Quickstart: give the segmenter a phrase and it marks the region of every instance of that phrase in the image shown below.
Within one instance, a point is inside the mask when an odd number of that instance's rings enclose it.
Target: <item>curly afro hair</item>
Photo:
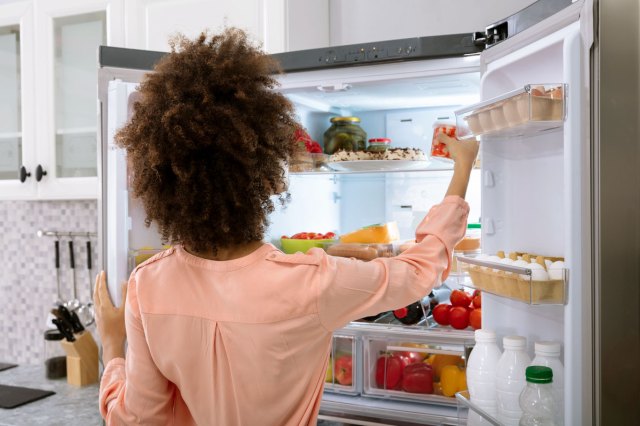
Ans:
[[[223,33],[210,36],[205,32],[193,41],[180,36],[171,41],[171,51],[156,66],[154,72],[146,76],[139,89],[139,101],[134,104],[132,120],[116,134],[116,143],[127,151],[133,195],[142,200],[146,213],[146,225],[156,221],[164,241],[185,245],[192,250],[216,253],[218,249],[261,240],[268,225],[268,216],[275,209],[271,198],[286,181],[286,168],[294,149],[293,134],[298,125],[295,121],[292,105],[283,95],[273,90],[278,85],[274,75],[279,72],[278,64],[250,42],[243,30],[228,28]],[[279,201],[284,203],[289,194],[280,194]]]

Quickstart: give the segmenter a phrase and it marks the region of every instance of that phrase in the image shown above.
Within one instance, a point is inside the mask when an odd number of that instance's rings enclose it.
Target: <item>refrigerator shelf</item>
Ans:
[[[562,305],[566,304],[568,270],[564,268],[554,269],[554,279],[543,279],[539,277],[540,272],[529,268],[516,266],[457,255],[457,261],[460,269],[463,273],[458,274],[458,284],[469,288],[476,289],[499,296],[533,305]],[[549,275],[542,274],[544,278]]]
[[[566,93],[566,84],[554,83],[556,84],[529,84],[521,88],[491,99],[455,111],[458,138],[467,139],[479,136],[491,137],[493,139],[501,139],[519,136],[528,136],[549,131],[557,130],[563,127],[566,111],[565,99]]]
[[[477,424],[490,424],[496,426],[503,426],[503,423],[499,422],[496,418],[492,416],[480,408],[471,401],[468,391],[456,392],[455,396],[458,408],[458,425]],[[469,421],[475,416],[475,421],[473,420]]]

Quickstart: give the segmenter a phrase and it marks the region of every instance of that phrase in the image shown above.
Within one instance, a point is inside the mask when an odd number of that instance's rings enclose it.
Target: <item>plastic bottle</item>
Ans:
[[[545,366],[551,368],[553,372],[553,385],[554,397],[556,404],[556,410],[555,423],[558,425],[564,425],[564,367],[560,360],[561,347],[560,342],[542,341],[535,343],[535,358],[530,365],[536,365]]]
[[[466,371],[468,388],[471,400],[482,409],[492,416],[497,416],[496,383],[496,373],[498,362],[501,356],[501,352],[496,343],[496,335],[494,331],[483,329],[479,329],[475,331],[475,338],[476,344],[469,357]]]
[[[498,363],[496,376],[497,409],[498,419],[507,426],[517,426],[519,422],[522,412],[519,405],[519,398],[522,391],[526,385],[525,372],[531,361],[529,356],[526,352],[526,338],[519,336],[507,336],[503,338],[503,345],[504,351]]]
[[[520,426],[555,426],[554,418],[555,412],[555,406],[552,385],[553,372],[549,367],[541,366],[529,366],[526,370],[526,379],[527,383],[519,398],[519,403],[523,413],[519,423]]]
[[[416,324],[421,321],[424,317],[424,312],[423,307],[421,301],[417,301],[405,307],[400,308],[393,311],[393,315],[397,320],[406,325],[411,325]]]

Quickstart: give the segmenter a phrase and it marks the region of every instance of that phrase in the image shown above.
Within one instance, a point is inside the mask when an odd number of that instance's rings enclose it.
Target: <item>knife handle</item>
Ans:
[[[86,243],[87,253],[87,265],[89,272],[92,268],[92,257],[91,242],[89,239]]]
[[[57,239],[54,243],[55,247],[55,265],[56,269],[59,269],[60,267],[60,259],[59,242]]]
[[[70,265],[71,269],[74,269],[75,267],[74,254],[73,245],[73,241],[71,240],[67,243],[69,244],[70,258]]]

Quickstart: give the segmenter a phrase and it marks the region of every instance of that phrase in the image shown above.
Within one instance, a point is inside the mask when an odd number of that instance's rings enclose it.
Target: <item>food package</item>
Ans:
[[[399,239],[399,230],[396,222],[387,222],[389,223],[372,225],[350,233],[345,234],[340,237],[340,242],[345,243],[383,244],[390,243]]]

